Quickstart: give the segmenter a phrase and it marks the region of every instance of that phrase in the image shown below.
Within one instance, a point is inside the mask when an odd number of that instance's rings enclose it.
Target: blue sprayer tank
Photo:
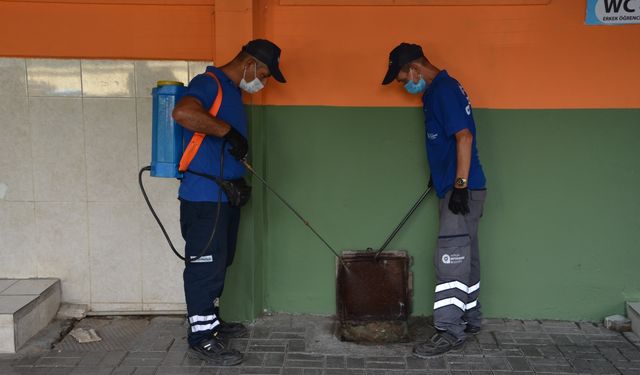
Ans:
[[[184,150],[183,141],[183,128],[173,120],[172,115],[173,109],[184,93],[185,89],[183,83],[172,81],[159,81],[156,87],[152,89],[153,104],[152,111],[152,147],[151,176],[155,177],[176,178],[181,178],[182,174],[178,172],[178,166]]]

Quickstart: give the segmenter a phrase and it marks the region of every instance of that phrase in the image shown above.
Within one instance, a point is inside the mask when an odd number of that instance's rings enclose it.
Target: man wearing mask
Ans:
[[[179,190],[181,231],[186,243],[185,250],[186,263],[183,277],[189,324],[188,341],[190,355],[218,365],[236,365],[242,361],[242,354],[227,347],[227,338],[246,336],[247,330],[242,324],[222,321],[219,314],[219,299],[223,290],[227,267],[232,263],[234,257],[240,216],[240,207],[232,193],[240,188],[248,196],[243,178],[246,169],[242,163],[248,152],[247,129],[247,118],[242,99],[241,89],[251,94],[260,91],[270,76],[282,83],[286,81],[279,68],[280,48],[268,40],[256,39],[247,43],[233,60],[220,67],[209,66],[204,73],[193,78],[181,99],[174,108],[173,117],[185,130],[185,138],[188,143],[179,167],[184,173]]]
[[[481,313],[478,298],[480,282],[480,268],[477,230],[486,194],[486,181],[478,156],[476,144],[476,129],[468,96],[461,85],[444,70],[440,70],[429,62],[420,46],[415,44],[402,43],[390,52],[388,70],[381,84],[386,85],[395,80],[404,84],[405,89],[411,94],[422,95],[427,154],[433,185],[439,198],[439,236],[434,258],[436,281],[434,304],[434,326],[437,332],[426,342],[415,345],[413,351],[414,355],[423,358],[441,354],[453,349],[461,349],[466,339],[466,333],[478,333],[481,327]]]

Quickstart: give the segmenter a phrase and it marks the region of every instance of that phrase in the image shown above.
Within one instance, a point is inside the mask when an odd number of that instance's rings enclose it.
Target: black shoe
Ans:
[[[422,358],[427,358],[445,353],[451,350],[461,349],[463,347],[465,340],[456,338],[456,337],[446,332],[437,332],[426,342],[415,345],[413,349],[413,355]]]
[[[233,366],[242,362],[243,358],[242,354],[236,350],[226,348],[222,340],[216,334],[209,339],[203,341],[197,345],[190,347],[188,352],[190,357],[200,359],[206,361],[207,363],[222,366]]]
[[[481,331],[482,327],[480,326],[478,326],[467,324],[467,326],[465,330],[465,332],[473,335],[477,334]]]
[[[220,337],[224,339],[237,338],[245,337],[248,333],[247,328],[243,324],[234,322],[227,322],[220,320],[220,324],[217,328],[217,332]]]

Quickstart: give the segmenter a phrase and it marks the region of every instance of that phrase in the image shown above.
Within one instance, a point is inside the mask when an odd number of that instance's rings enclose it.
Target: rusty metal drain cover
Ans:
[[[338,336],[342,339],[348,341],[381,342],[393,342],[404,341],[408,339],[407,321],[411,311],[412,277],[410,270],[411,259],[405,251],[393,251],[381,253],[379,257],[375,260],[375,252],[363,251],[349,251],[343,253],[341,257],[342,262],[337,261],[337,280],[336,284],[337,314],[340,324]]]

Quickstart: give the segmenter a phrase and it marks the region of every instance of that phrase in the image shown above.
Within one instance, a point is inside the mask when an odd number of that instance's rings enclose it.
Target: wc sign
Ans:
[[[634,24],[640,24],[640,0],[587,0],[587,7],[586,24],[591,25],[611,25]]]

